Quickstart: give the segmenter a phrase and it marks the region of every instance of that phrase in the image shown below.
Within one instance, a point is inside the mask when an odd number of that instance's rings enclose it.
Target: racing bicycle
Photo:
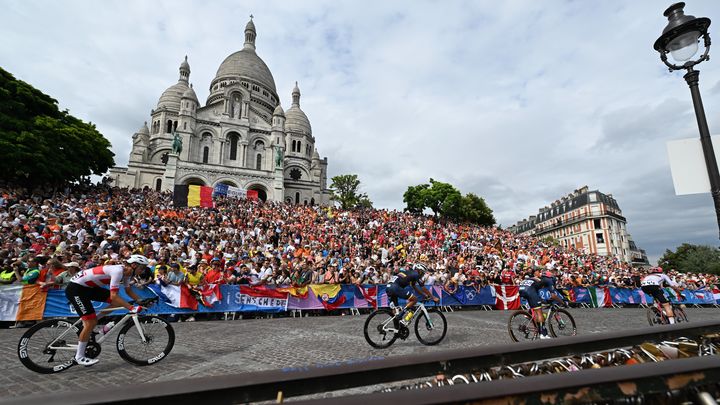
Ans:
[[[423,302],[431,299],[426,299],[416,305],[412,316],[406,324],[401,323],[403,312],[394,313],[391,308],[380,308],[370,314],[364,325],[364,335],[367,342],[375,348],[386,348],[390,346],[399,338],[403,340],[407,339],[410,334],[409,325],[414,324],[414,331],[417,338],[423,345],[436,345],[445,337],[447,330],[447,320],[437,307],[426,307]]]
[[[543,303],[541,309],[545,314],[546,310],[544,325],[552,337],[573,336],[577,335],[577,330],[575,320],[569,312],[561,307],[555,300],[550,303]],[[539,339],[540,335],[540,330],[534,321],[531,313],[524,310],[520,310],[513,313],[508,322],[508,331],[512,340],[518,342],[521,340],[532,340]]]
[[[104,334],[92,333],[85,354],[87,358],[96,358],[101,352],[101,344],[117,329],[116,347],[121,358],[130,363],[139,366],[144,366],[156,363],[167,357],[174,345],[175,334],[171,325],[157,316],[143,315],[133,312],[128,312]],[[23,365],[33,371],[44,374],[58,373],[75,365],[74,359],[77,347],[78,336],[83,327],[81,318],[74,322],[66,319],[52,319],[38,323],[26,331],[21,338],[18,345],[18,356]],[[157,298],[138,302],[143,306],[149,306],[157,302]],[[115,307],[98,311],[101,315],[125,308]]]
[[[657,300],[655,300],[654,305],[647,308],[647,312],[646,312],[648,323],[652,326],[660,324],[661,325],[669,324],[669,320],[665,312],[661,303]],[[676,323],[689,322],[688,318],[684,310],[684,304],[679,304],[671,303],[672,310],[674,314]]]

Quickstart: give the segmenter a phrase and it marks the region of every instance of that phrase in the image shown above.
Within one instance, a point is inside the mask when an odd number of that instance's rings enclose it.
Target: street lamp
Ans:
[[[696,117],[699,129],[702,148],[707,170],[719,228],[720,230],[720,175],[698,86],[699,80],[699,71],[694,70],[694,66],[705,60],[709,60],[710,38],[708,31],[711,21],[706,17],[697,18],[693,16],[684,14],[685,2],[679,2],[668,7],[664,14],[669,20],[661,35],[654,43],[654,49],[660,53],[661,60],[671,71],[684,69],[688,72],[683,76],[690,88]],[[690,60],[698,53],[699,38],[703,38],[705,52],[695,60]],[[677,64],[669,63],[667,56],[668,52],[674,60]]]

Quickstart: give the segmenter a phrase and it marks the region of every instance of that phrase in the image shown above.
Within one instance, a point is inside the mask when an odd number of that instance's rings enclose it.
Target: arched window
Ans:
[[[315,197],[311,198],[310,203],[311,206],[314,206],[315,205],[315,201],[314,198]]]
[[[178,122],[179,121],[174,121],[173,126],[173,130],[177,130]]]
[[[230,136],[230,154],[229,159],[231,160],[235,160],[237,159],[237,155],[238,137],[235,133]]]
[[[261,154],[257,154],[256,161],[256,168],[257,170],[261,170],[262,168],[262,156]]]
[[[296,142],[294,139],[292,142],[292,149],[291,147],[292,152],[295,152],[296,148]]]
[[[166,129],[166,133],[171,133],[172,131],[172,120],[168,120],[167,122]]]
[[[162,180],[159,177],[156,181],[156,184],[155,191],[161,191]]]
[[[209,157],[209,147],[205,146],[203,150],[203,163],[208,163]]]
[[[296,192],[295,199],[295,204],[299,204],[300,200],[300,193],[298,192]]]

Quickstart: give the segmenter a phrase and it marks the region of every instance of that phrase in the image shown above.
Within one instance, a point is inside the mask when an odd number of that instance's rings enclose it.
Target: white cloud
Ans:
[[[437,178],[484,197],[504,226],[535,213],[537,209],[584,184],[616,196],[637,244],[654,258],[685,241],[717,245],[717,226],[710,196],[674,197],[665,150],[666,140],[698,136],[689,93],[680,73],[669,74],[651,46],[665,24],[663,4],[649,0],[626,2],[531,1],[489,2],[372,1],[368,2],[326,1],[286,2],[117,1],[77,2],[10,1],[0,16],[0,65],[53,97],[75,115],[93,123],[112,141],[117,164],[126,164],[132,135],[146,121],[160,94],[177,80],[179,63],[188,54],[195,90],[203,103],[210,83],[223,58],[242,47],[247,16],[253,12],[258,33],[257,51],[271,69],[284,107],[289,107],[290,93],[296,79],[303,94],[301,104],[311,121],[321,156],[328,156],[330,174],[358,173],[370,198],[380,207],[402,208],[402,194],[407,186]],[[701,89],[711,131],[720,124],[720,65],[712,61],[701,64]],[[720,18],[720,2],[707,0],[687,5],[688,14]]]

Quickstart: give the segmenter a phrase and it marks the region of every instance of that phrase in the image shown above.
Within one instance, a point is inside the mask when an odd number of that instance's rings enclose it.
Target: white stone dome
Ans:
[[[183,95],[190,87],[184,81],[179,81],[179,82],[171,86],[163,92],[158,101],[157,108],[165,107],[171,110],[175,110],[179,111],[180,107],[181,99]]]
[[[196,104],[199,104],[196,94],[193,89],[191,85],[188,89],[183,92],[182,98],[186,99],[190,99],[194,101],[195,101]]]
[[[296,81],[292,94],[292,103],[291,108],[286,111],[285,116],[286,118],[285,127],[287,131],[311,135],[312,131],[310,123],[305,113],[300,109],[300,98],[301,94],[297,83]]]
[[[310,123],[305,113],[301,110],[299,106],[294,105],[286,111],[285,115],[286,119],[285,126],[286,130],[290,132],[294,132],[306,134],[312,134],[312,131]]]
[[[230,55],[223,61],[218,69],[216,76],[212,83],[217,82],[219,78],[232,77],[243,77],[258,82],[266,87],[276,93],[276,89],[274,79],[268,67],[262,59],[257,55],[253,49],[245,48]]]

